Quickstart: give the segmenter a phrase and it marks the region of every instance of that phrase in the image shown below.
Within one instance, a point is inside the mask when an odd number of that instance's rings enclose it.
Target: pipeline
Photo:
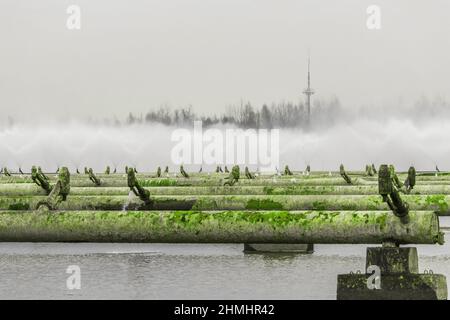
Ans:
[[[428,244],[443,243],[443,235],[439,230],[438,217],[432,212],[410,212],[409,224],[404,224],[390,212],[350,211],[340,212],[318,211],[313,212],[297,211],[214,211],[210,212],[172,211],[127,211],[123,212],[107,211],[91,211],[23,212],[5,211],[0,213],[0,241],[53,242],[143,242],[166,243],[317,243],[380,244],[387,241],[403,244]]]

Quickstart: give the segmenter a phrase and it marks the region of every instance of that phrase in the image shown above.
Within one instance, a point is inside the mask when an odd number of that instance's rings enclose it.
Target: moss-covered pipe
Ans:
[[[341,186],[335,185],[335,186],[332,185],[328,186],[292,186],[272,187],[270,186],[264,187],[264,194],[281,195],[285,194],[286,195],[375,195],[379,194],[378,186],[376,185]],[[419,185],[412,189],[409,194],[414,195],[443,195],[450,194],[450,185]]]
[[[16,212],[0,212],[0,241],[46,242],[133,242],[174,243],[322,243],[377,244],[388,241],[404,244],[426,244],[443,243],[443,235],[439,231],[438,217],[432,212],[411,212],[409,224],[403,224],[390,212],[327,212],[323,211],[311,212],[279,211],[260,212],[242,211],[189,212],[183,211],[164,212],[152,211],[140,212],[132,211],[118,212],[110,211]]]
[[[221,195],[215,196],[200,195],[196,196],[152,196],[154,210],[285,210],[389,210],[387,204],[383,202],[381,196],[373,195],[351,195],[345,196],[335,195],[237,195],[225,196]],[[58,210],[136,210],[145,208],[142,201],[135,197],[131,198],[124,196],[69,196],[66,201],[58,204]],[[450,215],[450,196],[440,195],[406,195],[402,197],[411,210],[429,210],[434,211],[440,215]],[[39,201],[45,198],[41,196],[21,197],[0,197],[0,210],[34,210]]]
[[[340,176],[323,178],[300,178],[292,177],[288,179],[283,177],[247,179],[243,177],[233,186],[266,186],[270,187],[283,186],[347,186],[347,184]],[[207,177],[193,177],[189,179],[183,178],[152,178],[144,179],[138,178],[139,183],[144,187],[182,186],[223,186],[226,181],[226,176],[213,178]],[[101,177],[101,187],[127,187],[127,179],[126,175],[119,175],[113,178],[106,176],[106,178]],[[416,182],[416,187],[423,186],[438,186],[450,187],[450,180],[428,180],[422,181],[418,176]],[[33,183],[32,179],[27,177],[3,177],[0,181],[0,185]],[[94,186],[87,176],[83,175],[82,177],[75,176],[71,180],[71,187],[89,187]],[[371,179],[371,177],[359,178],[352,177],[352,184],[355,186],[376,186],[378,183],[377,179]],[[56,183],[57,179],[50,177],[51,183]],[[400,175],[400,181],[405,180]]]
[[[328,177],[330,173],[334,176],[339,176],[339,170],[325,171],[311,171],[308,176],[303,173],[303,171],[297,171],[290,169],[292,177],[315,178]],[[438,173],[434,171],[430,172],[421,171],[417,171],[417,176],[426,179],[450,179],[450,172],[440,172]],[[201,177],[220,177],[227,176],[226,172],[216,173],[215,170],[211,171],[208,171],[203,168],[202,172],[198,172],[190,170],[187,170],[190,176]],[[139,178],[148,178],[157,176],[157,171],[149,172],[141,171],[135,174]],[[359,176],[363,177],[366,175],[366,171],[354,171],[346,170],[346,173],[352,176]],[[30,176],[30,171],[21,174],[19,173],[11,173],[11,178],[28,177]],[[271,177],[277,174],[275,172],[261,172],[257,177]],[[113,177],[126,175],[126,172],[110,172],[109,176]],[[407,176],[408,172],[407,170],[405,171],[397,171],[398,176]],[[172,171],[168,175],[173,176],[173,174],[180,174],[176,168],[174,167]],[[105,177],[109,175],[103,172],[98,172],[96,175],[100,177]],[[49,174],[47,171],[46,175],[50,177],[55,177],[58,175],[53,172]],[[241,165],[242,170],[246,165]],[[160,173],[165,176],[168,173]],[[86,175],[88,170],[86,166]],[[5,178],[4,176],[0,176],[0,178]],[[290,177],[285,176],[286,179]],[[74,172],[76,170],[70,170]]]
[[[146,188],[153,195],[378,195],[378,185],[342,186],[335,186],[331,185],[329,186],[244,186],[235,186],[231,187],[225,186],[175,186],[161,187],[155,186]],[[5,196],[21,196],[46,195],[46,192],[34,184],[18,183],[16,184],[0,184],[0,197]],[[86,195],[90,196],[101,195],[128,195],[129,191],[129,187],[71,187],[71,195]],[[420,185],[413,188],[409,194],[426,195],[450,195],[450,185]]]
[[[219,173],[213,172],[207,172],[204,171],[200,172],[188,172],[189,176],[197,178],[209,178],[214,179],[226,177],[230,173],[223,172]],[[307,178],[325,178],[329,177],[329,172],[324,173],[312,173],[308,176],[304,175],[301,173],[296,174],[289,177],[281,176],[278,178],[292,178],[292,177],[309,179]],[[114,173],[110,172],[110,174],[102,173],[95,173],[100,178],[119,178],[125,175],[126,177],[126,173]],[[158,178],[158,172],[140,173],[136,173],[136,177],[139,179]],[[274,173],[270,173],[262,172],[257,175],[256,178],[262,178],[262,179],[275,177],[277,175]],[[26,174],[16,175],[14,174],[8,178],[14,179],[29,178],[31,174]],[[181,178],[183,175],[179,172],[169,173],[169,177],[174,177],[174,173]],[[52,172],[51,174],[46,174],[51,178],[55,178],[58,176]],[[167,174],[161,172],[161,177],[166,178]],[[0,175],[0,181],[6,177]],[[339,173],[333,173],[334,176],[339,176]],[[83,178],[83,176],[77,176],[73,178]]]
[[[268,179],[241,179],[232,186],[270,186],[317,185],[347,185],[343,179],[339,177],[334,178],[312,179],[299,179],[295,178],[287,179],[280,179],[276,178]],[[165,186],[222,186],[228,181],[225,177],[220,179],[200,178],[193,178],[189,179],[181,178],[164,178],[142,179],[137,179],[142,187]],[[127,186],[127,181],[126,177],[113,179],[101,178],[101,187],[122,187]],[[83,179],[72,179],[71,186],[76,187],[88,187],[92,186],[92,182],[86,177]],[[32,183],[31,179],[25,178],[21,180],[13,179],[0,181],[0,184],[17,183]],[[360,178],[352,180],[354,185],[376,185],[378,181],[372,181],[368,182]]]
[[[336,178],[340,177],[339,173],[333,173],[330,177],[330,174],[317,174],[305,175],[301,174],[288,176],[283,175],[279,176],[275,174],[259,173],[261,174],[255,174],[255,179],[263,179],[261,180],[276,178],[280,180],[300,179],[302,180]],[[211,174],[203,173],[189,173],[190,177],[198,179],[209,179],[213,180],[222,179],[228,176],[230,174],[224,173],[209,173]],[[159,179],[164,178],[177,179],[182,179],[183,177],[181,173],[171,174],[167,176],[166,174],[161,174],[161,178],[157,176],[157,173],[151,174],[143,174],[139,173],[135,175],[139,179]],[[15,180],[20,181],[29,180],[32,175],[27,174],[23,175],[15,175],[8,177],[4,176],[0,176],[0,184],[4,181],[10,181]],[[126,174],[124,173],[111,174],[96,173],[97,177],[110,180],[126,178]],[[74,175],[73,180],[84,180],[88,177],[81,175]],[[48,174],[49,179],[56,180],[58,176],[55,174]],[[243,173],[241,179],[247,179]],[[365,178],[364,176],[360,176],[361,178]]]

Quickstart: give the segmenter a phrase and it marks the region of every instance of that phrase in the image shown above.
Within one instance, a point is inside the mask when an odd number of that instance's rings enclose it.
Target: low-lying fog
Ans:
[[[63,124],[17,124],[0,129],[0,166],[7,166],[12,172],[16,172],[20,166],[24,172],[29,172],[32,165],[41,165],[45,171],[53,171],[59,166],[68,166],[70,170],[81,169],[86,166],[100,172],[108,165],[122,173],[125,165],[137,166],[138,171],[154,171],[157,167],[168,165],[174,170],[180,165],[172,162],[172,150],[178,143],[171,138],[176,127],[170,127],[159,124],[125,125],[119,127],[104,125],[81,124],[80,122],[71,122]],[[289,165],[292,170],[304,170],[309,163],[312,170],[337,170],[341,162],[350,170],[363,170],[366,164],[373,163],[377,166],[383,163],[393,163],[398,170],[407,170],[410,165],[415,165],[417,170],[434,170],[436,165],[442,170],[449,170],[450,150],[449,146],[450,126],[446,119],[429,121],[418,123],[408,120],[378,120],[363,119],[349,123],[342,122],[331,126],[323,126],[310,132],[294,129],[280,129],[279,140],[279,168]],[[193,171],[197,171],[201,165],[185,163],[185,169]],[[203,165],[203,170],[212,170],[216,164]],[[203,151],[208,146],[208,142],[203,142]],[[193,133],[193,126],[185,129]],[[224,132],[225,128],[221,127],[219,132]],[[251,166],[254,171],[257,166]]]

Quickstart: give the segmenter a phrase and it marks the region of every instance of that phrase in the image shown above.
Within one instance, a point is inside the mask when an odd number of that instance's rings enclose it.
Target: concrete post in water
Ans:
[[[96,186],[100,186],[101,184],[101,183],[100,179],[97,178],[94,173],[92,168],[89,168],[88,172],[89,178]]]
[[[432,271],[423,274],[419,274],[417,249],[414,247],[401,248],[393,243],[386,242],[380,247],[367,247],[365,272],[361,273],[354,273],[338,275],[337,300],[447,300],[447,289],[446,276],[439,274],[433,274]]]
[[[351,179],[347,174],[346,172],[343,164],[341,164],[340,167],[340,174],[347,183],[348,184],[352,184],[352,180]]]
[[[50,183],[49,185],[48,179],[45,179],[45,178],[42,174],[38,172],[37,168],[34,166],[32,166],[31,175],[31,177],[34,183],[36,184],[46,191],[47,194],[50,194],[51,190]]]

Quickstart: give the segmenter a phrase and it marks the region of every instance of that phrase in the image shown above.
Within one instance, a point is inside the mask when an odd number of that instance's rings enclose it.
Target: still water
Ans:
[[[283,254],[243,254],[243,245],[219,244],[215,245],[185,244],[104,244],[82,243],[75,244],[63,243],[0,243],[0,299],[7,299],[336,299],[337,274],[364,269],[366,245],[315,245],[315,252],[311,255]],[[446,275],[450,280],[450,243],[443,245],[418,245],[420,271],[429,270]],[[81,273],[81,289],[68,290],[66,282],[70,274],[66,273],[67,268],[72,265],[79,266]],[[446,233],[448,239],[450,234]]]

